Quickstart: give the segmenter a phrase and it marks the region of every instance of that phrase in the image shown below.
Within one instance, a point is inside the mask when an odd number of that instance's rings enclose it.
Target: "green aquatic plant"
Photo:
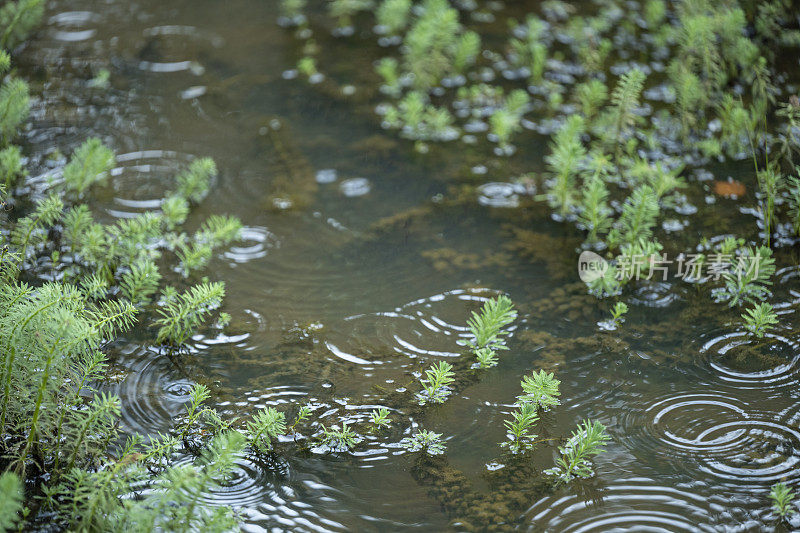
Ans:
[[[81,145],[74,153],[69,163],[65,166],[63,171],[64,183],[67,189],[80,195],[84,193],[89,187],[105,178],[113,167],[115,163],[114,152],[104,145],[100,139],[90,138]]]
[[[547,200],[552,209],[557,209],[560,215],[565,216],[570,213],[576,202],[575,194],[577,178],[581,171],[583,162],[587,155],[587,151],[582,142],[581,138],[585,132],[585,121],[580,115],[571,115],[555,135],[550,147],[550,154],[544,158],[552,177],[546,184],[547,190]]]
[[[582,189],[582,197],[579,209],[578,221],[581,226],[589,231],[587,238],[587,242],[595,242],[602,238],[610,229],[613,221],[612,217],[613,211],[608,204],[609,192],[604,180],[597,173],[587,180]]]
[[[623,302],[616,302],[611,312],[612,314],[612,320],[617,326],[624,320],[624,316],[628,311],[628,306]]]
[[[420,405],[424,405],[427,403],[443,403],[451,392],[449,387],[455,380],[454,378],[455,374],[452,370],[452,365],[443,361],[441,361],[425,370],[425,378],[420,380],[423,390],[417,394],[417,399]]]
[[[773,165],[767,165],[765,169],[757,170],[756,174],[761,194],[761,210],[766,244],[769,246],[774,226],[777,222],[776,207],[775,209],[776,201],[783,187],[783,178],[777,166]]]
[[[772,486],[769,496],[772,502],[773,511],[782,518],[785,518],[797,512],[794,504],[795,494],[784,482],[778,482]]]
[[[411,91],[403,97],[396,107],[390,105],[385,108],[384,123],[389,127],[401,130],[402,137],[420,141],[443,141],[452,140],[457,137],[457,131],[453,126],[454,118],[446,107],[437,107],[430,102],[427,96],[418,91]]]
[[[299,60],[297,64],[297,68],[298,72],[307,78],[310,78],[319,74],[315,58],[311,56],[304,56]]]
[[[296,426],[306,421],[310,418],[312,412],[311,408],[307,405],[302,405],[299,409],[295,419],[289,429],[292,433],[296,432],[295,430]]]
[[[530,404],[536,407],[537,411],[545,411],[555,406],[560,405],[559,397],[560,393],[559,389],[560,381],[554,377],[554,373],[549,373],[541,369],[538,373],[534,372],[529,376],[524,376],[521,385],[524,394],[517,398],[518,402],[525,404]]]
[[[496,351],[494,349],[487,347],[483,347],[474,350],[474,353],[477,359],[477,363],[479,368],[490,368],[496,366],[499,362]]]
[[[0,150],[0,186],[4,186],[8,191],[15,185],[19,178],[25,175],[25,171],[22,164],[22,157],[20,149],[16,146],[12,145]]]
[[[352,18],[359,12],[371,9],[374,5],[372,0],[329,0],[328,5],[328,9],[330,16],[336,19],[339,28],[346,28],[351,27],[353,23]]]
[[[594,474],[590,460],[592,456],[601,453],[606,444],[610,439],[603,424],[586,420],[575,430],[565,445],[559,448],[560,455],[554,467],[545,472],[556,477],[562,482],[569,482],[576,478],[588,478]]]
[[[740,250],[735,263],[732,256],[723,275],[724,286],[713,290],[712,294],[717,302],[728,302],[731,307],[738,305],[744,302],[758,303],[772,295],[767,286],[771,285],[771,278],[775,271],[775,261],[772,255],[772,250],[764,245],[756,248],[748,247]]]
[[[527,92],[523,90],[515,90],[510,93],[506,99],[503,106],[494,111],[489,118],[490,132],[496,138],[499,145],[502,149],[508,148],[510,139],[512,135],[521,129],[520,121],[529,106],[529,96]]]
[[[348,426],[347,422],[343,422],[340,429],[333,427],[329,428],[322,425],[323,434],[321,438],[321,444],[334,452],[345,452],[350,450],[356,446],[360,440],[359,436],[353,429]]]
[[[584,117],[588,120],[593,119],[601,108],[608,98],[608,91],[606,85],[601,81],[597,79],[592,79],[575,86],[575,98],[579,106]]]
[[[437,433],[422,429],[418,431],[411,437],[406,437],[400,441],[400,446],[413,453],[423,451],[429,455],[439,455],[444,453],[446,449],[441,433]]]
[[[132,264],[127,272],[123,273],[119,284],[122,295],[135,305],[142,306],[149,304],[153,296],[158,290],[161,277],[155,262],[148,258],[145,258],[136,263]]]
[[[210,313],[221,305],[225,292],[225,285],[221,282],[210,282],[193,286],[182,293],[176,293],[164,294],[163,305],[157,310],[161,317],[155,321],[155,325],[159,326],[156,342],[162,344],[178,347],[194,334],[196,330]]]
[[[526,19],[525,24],[520,29],[524,36],[517,38],[512,38],[509,42],[511,63],[518,67],[524,67],[528,69],[530,82],[534,84],[541,83],[546,65],[547,53],[547,47],[542,41],[546,24],[535,15],[529,15]]]
[[[648,239],[652,237],[660,210],[657,195],[650,185],[639,185],[624,202],[621,215],[614,224],[608,236],[607,241],[610,247],[619,247],[625,244],[633,245],[641,239]]]
[[[459,21],[458,11],[450,6],[448,0],[425,0],[420,8],[418,16],[405,36],[403,49],[405,69],[412,74],[414,87],[425,92],[439,83],[444,77],[464,73],[465,69],[473,64],[480,50],[480,37],[474,32],[465,31]]]
[[[177,191],[180,196],[188,201],[196,204],[202,201],[206,196],[210,188],[211,179],[217,174],[217,168],[215,162],[210,158],[201,158],[193,161],[187,170],[179,174],[176,179]]]
[[[377,9],[375,13],[377,23],[382,32],[389,35],[399,35],[407,26],[412,5],[411,0],[383,0]]]
[[[267,453],[273,450],[273,440],[286,433],[287,428],[284,413],[278,411],[272,407],[267,407],[260,410],[247,422],[245,435],[248,443],[252,449],[259,453]]]
[[[298,21],[302,19],[304,10],[307,4],[307,0],[280,0],[280,5],[279,7],[281,16],[290,21]]]
[[[508,449],[513,453],[518,453],[532,449],[534,445],[534,439],[538,436],[530,432],[539,418],[536,405],[532,403],[523,403],[517,407],[517,409],[511,413],[512,419],[503,421],[507,431],[507,440],[501,443],[500,446]]]
[[[482,348],[489,348],[493,350],[506,349],[504,336],[509,333],[502,329],[511,323],[517,318],[517,313],[510,298],[503,294],[494,299],[487,300],[479,312],[473,312],[467,323],[471,338],[460,342],[470,347],[475,351]]]
[[[45,507],[58,510],[54,523],[70,531],[116,531],[121,530],[148,531],[159,530],[181,532],[198,531],[223,532],[238,527],[238,521],[230,508],[212,506],[204,502],[204,495],[221,488],[226,481],[237,457],[243,449],[245,440],[238,432],[227,432],[215,437],[194,463],[157,468],[154,462],[163,457],[173,449],[174,441],[155,441],[150,446],[142,447],[139,440],[129,441],[121,452],[121,459],[95,471],[78,469],[68,472],[60,482],[45,492]],[[144,486],[150,490],[141,491]]]
[[[28,117],[30,102],[29,89],[27,84],[22,80],[12,77],[0,86],[0,146],[8,145],[16,135],[19,127]]]
[[[45,3],[44,0],[17,0],[8,2],[0,8],[0,28],[2,28],[2,33],[0,36],[0,49],[13,49],[27,37],[40,22],[44,12]]]
[[[373,430],[378,430],[384,428],[390,428],[392,419],[389,417],[390,411],[386,408],[378,408],[380,409],[373,410],[370,414],[370,423]]]
[[[22,484],[17,476],[12,472],[4,472],[0,477],[0,528],[4,531],[9,531],[13,530],[20,519],[20,515],[23,509],[23,497]]]
[[[762,338],[768,330],[772,328],[779,322],[778,317],[773,308],[768,302],[762,302],[749,309],[745,310],[745,313],[741,315],[745,323],[745,329],[758,338]]]
[[[394,57],[385,57],[376,63],[375,71],[384,79],[384,84],[381,88],[382,91],[390,96],[397,98],[402,92],[402,88],[399,71],[398,72],[399,62]]]
[[[635,113],[640,104],[641,93],[644,87],[645,75],[641,70],[635,69],[621,76],[611,95],[611,106],[607,111],[602,123],[610,126],[612,132],[607,135],[603,134],[604,138],[610,145],[619,147],[626,130],[636,124],[639,118]]]

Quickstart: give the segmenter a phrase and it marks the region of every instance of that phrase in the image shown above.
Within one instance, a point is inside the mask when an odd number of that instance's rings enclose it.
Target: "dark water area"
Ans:
[[[284,410],[309,402],[319,420],[365,422],[391,391],[405,387],[430,363],[457,359],[468,313],[497,292],[509,293],[521,314],[499,366],[466,384],[447,403],[411,417],[412,426],[393,430],[390,440],[369,436],[350,454],[306,453],[279,457],[272,469],[242,458],[226,490],[205,496],[208,502],[231,505],[242,514],[247,530],[343,531],[441,531],[459,527],[456,513],[415,470],[414,458],[394,444],[418,426],[444,434],[453,493],[469,494],[472,502],[517,502],[522,529],[538,531],[603,531],[630,528],[642,531],[759,530],[771,525],[768,495],[772,483],[800,479],[800,355],[797,336],[773,335],[768,354],[744,364],[736,356],[747,345],[744,331],[727,325],[735,315],[702,295],[691,284],[654,281],[637,285],[628,301],[631,311],[623,329],[608,333],[597,326],[608,317],[609,304],[588,295],[576,272],[581,235],[551,219],[547,208],[511,179],[543,168],[547,136],[524,131],[520,153],[510,160],[494,158],[488,148],[451,143],[416,154],[412,144],[383,129],[373,111],[381,96],[365,84],[347,88],[345,80],[368,80],[380,49],[357,36],[333,47],[322,44],[321,60],[332,82],[315,86],[291,77],[300,54],[291,30],[277,26],[277,2],[270,0],[115,1],[63,0],[50,4],[42,29],[20,52],[18,66],[34,93],[32,124],[23,141],[34,158],[29,186],[44,191],[61,154],[68,154],[89,136],[98,136],[118,153],[117,167],[106,185],[96,188],[90,207],[105,222],[157,209],[178,169],[192,157],[212,156],[220,171],[207,200],[191,214],[189,230],[210,214],[233,214],[245,224],[242,240],[212,260],[208,275],[227,284],[226,310],[234,319],[224,333],[209,330],[191,339],[189,355],[173,360],[146,343],[152,332],[118,342],[109,354],[118,379],[104,388],[122,397],[124,430],[146,434],[166,431],[184,408],[192,383],[205,383],[214,389],[213,405],[229,416],[242,416],[269,405]],[[566,436],[586,417],[606,424],[611,440],[606,452],[596,457],[596,477],[550,491],[537,488],[533,473],[552,465],[557,448],[545,441],[525,467],[502,465],[503,421],[513,409],[521,377],[539,368],[554,372],[561,381],[561,406],[545,416],[536,431],[544,438]],[[661,233],[675,251],[687,250],[702,235],[718,237],[755,223],[745,209],[748,199],[714,198],[701,178],[693,180],[686,201],[704,210],[698,221],[676,211],[668,217],[686,230]],[[774,294],[782,321],[796,321],[798,268],[780,270]],[[751,174],[747,160],[707,169],[721,178]],[[109,90],[92,88],[89,81],[104,68],[111,72]],[[522,14],[531,2],[515,2],[508,10]]]

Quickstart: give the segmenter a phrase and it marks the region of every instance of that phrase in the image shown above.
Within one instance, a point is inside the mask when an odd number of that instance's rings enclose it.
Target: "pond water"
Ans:
[[[318,420],[362,422],[394,392],[432,362],[457,360],[468,314],[483,300],[500,292],[509,293],[521,314],[499,366],[466,383],[443,406],[410,412],[388,439],[369,437],[350,454],[299,453],[279,457],[271,468],[242,459],[225,490],[206,496],[209,502],[232,505],[241,512],[247,529],[436,531],[464,527],[476,513],[489,513],[522,529],[556,531],[760,529],[771,521],[767,494],[774,481],[800,479],[800,360],[796,336],[775,337],[769,354],[743,365],[737,358],[745,334],[726,325],[733,315],[686,283],[640,283],[627,300],[633,310],[619,331],[605,332],[597,324],[608,317],[608,304],[588,295],[576,272],[580,234],[553,220],[527,187],[511,184],[512,177],[542,169],[547,137],[528,130],[513,159],[495,158],[486,147],[452,143],[418,155],[411,144],[382,129],[372,110],[380,96],[359,85],[309,84],[292,77],[300,49],[290,30],[277,26],[277,2],[270,0],[141,0],[127,1],[63,0],[50,7],[43,26],[20,55],[20,67],[38,97],[25,141],[41,172],[28,182],[44,188],[53,150],[69,153],[88,136],[99,136],[118,153],[118,166],[108,184],[97,188],[91,206],[105,221],[157,209],[177,168],[194,156],[212,156],[220,170],[210,196],[191,216],[189,227],[213,213],[237,215],[245,225],[243,240],[214,259],[207,275],[227,283],[226,307],[234,320],[224,333],[206,332],[193,338],[189,355],[171,359],[146,343],[153,331],[116,343],[110,354],[119,379],[105,387],[122,398],[124,430],[146,433],[165,432],[183,409],[192,383],[206,383],[215,391],[213,404],[228,415],[244,415],[268,405],[283,409],[310,402]],[[605,423],[612,440],[596,461],[596,477],[550,491],[536,484],[540,470],[553,464],[556,440],[544,442],[526,464],[504,464],[499,443],[523,375],[544,368],[561,379],[562,405],[545,416],[537,431],[544,438],[567,436],[585,417]],[[720,236],[755,223],[745,210],[752,198],[717,198],[695,172],[687,202],[704,210],[699,223],[677,212],[663,234],[676,250],[690,250],[702,235]],[[329,46],[318,36],[328,74],[334,81],[366,78],[380,51],[357,37]],[[435,475],[421,470],[410,455],[393,444],[419,426],[445,434],[447,449]],[[794,322],[798,269],[779,272],[776,299],[783,321]],[[748,162],[706,169],[722,180],[731,174],[750,185]],[[88,83],[102,68],[111,71],[109,90],[93,89]]]

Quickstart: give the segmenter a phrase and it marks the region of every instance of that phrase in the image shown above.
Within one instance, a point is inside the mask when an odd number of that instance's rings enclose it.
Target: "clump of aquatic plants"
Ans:
[[[520,384],[524,393],[517,397],[516,408],[511,414],[512,418],[503,422],[507,430],[507,440],[499,445],[506,448],[513,453],[517,453],[533,449],[535,442],[536,435],[531,432],[532,428],[539,418],[539,413],[560,404],[558,397],[560,381],[554,378],[554,374],[542,370],[533,373],[529,376],[524,376]]]
[[[0,467],[5,471],[0,480],[2,527],[31,527],[46,513],[50,524],[59,529],[92,531],[117,530],[223,531],[236,527],[237,521],[230,508],[211,508],[201,501],[203,493],[224,482],[235,457],[242,452],[246,440],[211,410],[201,406],[210,394],[203,386],[193,389],[184,424],[176,427],[176,435],[130,436],[123,442],[117,428],[121,407],[118,397],[96,391],[97,384],[107,378],[106,345],[141,322],[160,327],[156,341],[178,347],[204,325],[212,310],[222,304],[224,285],[210,282],[188,287],[184,293],[162,286],[159,268],[190,238],[178,230],[188,214],[189,206],[202,200],[217,169],[210,160],[199,159],[176,178],[175,191],[168,196],[162,213],[147,213],[112,224],[99,224],[85,204],[69,205],[108,176],[115,163],[114,153],[98,139],[90,139],[77,149],[61,174],[62,179],[49,195],[23,199],[14,195],[14,188],[25,175],[20,148],[9,145],[28,112],[28,84],[12,75],[4,78],[0,92],[0,123],[3,179],[0,188],[0,378]],[[0,7],[4,46],[17,43],[41,15],[42,1],[20,0]],[[213,247],[235,240],[242,225],[230,218],[210,218],[194,238]],[[271,427],[261,414],[250,425],[251,445],[264,448]],[[184,446],[194,425],[214,426],[213,438],[197,447]],[[172,460],[178,452],[195,454],[194,462],[177,466]],[[32,491],[22,510],[20,486],[24,483]],[[9,70],[10,56],[0,51],[2,74]],[[162,298],[154,304],[153,297],[161,290]]]

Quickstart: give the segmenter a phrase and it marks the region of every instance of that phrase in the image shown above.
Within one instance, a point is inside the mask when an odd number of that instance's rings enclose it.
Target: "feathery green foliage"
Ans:
[[[22,164],[22,157],[20,149],[16,146],[11,145],[0,151],[0,186],[4,186],[7,190],[14,186],[19,178],[25,174]]]
[[[524,376],[521,384],[524,394],[518,397],[518,402],[535,406],[537,410],[547,410],[554,406],[560,405],[560,401],[558,397],[560,393],[559,389],[560,381],[554,378],[554,374],[540,370],[538,373],[534,372],[529,376]]]
[[[513,453],[517,453],[532,449],[534,445],[533,442],[537,436],[530,431],[539,419],[536,405],[532,403],[522,403],[516,410],[511,413],[512,417],[510,420],[505,420],[504,424],[507,430],[507,440],[501,443],[500,446],[507,448]]]
[[[569,214],[576,202],[575,195],[577,177],[581,170],[581,166],[587,153],[581,139],[585,131],[585,124],[583,118],[579,115],[572,115],[555,135],[550,147],[550,154],[544,158],[552,177],[547,184],[548,193],[547,198],[549,204],[553,209],[557,209],[561,217]]]
[[[357,433],[353,429],[348,426],[347,422],[342,422],[341,428],[330,427],[322,426],[323,434],[321,438],[321,444],[334,452],[347,452],[356,446],[361,439]]]
[[[7,531],[11,531],[15,526],[19,520],[23,505],[22,498],[23,494],[22,489],[22,484],[17,476],[11,472],[4,472],[0,477],[0,530]]]
[[[196,204],[203,200],[206,196],[210,188],[211,179],[217,174],[217,168],[215,162],[209,158],[201,158],[193,161],[185,172],[183,172],[176,178],[178,194],[188,201]]]
[[[613,247],[618,247],[624,244],[634,245],[641,239],[649,239],[653,234],[653,229],[656,224],[658,215],[660,210],[656,194],[649,185],[639,185],[625,201],[620,218],[615,222],[607,238],[608,244]]]
[[[576,478],[586,478],[592,476],[594,472],[590,460],[591,456],[601,453],[606,444],[610,439],[605,430],[605,426],[599,422],[593,422],[586,419],[573,433],[565,445],[559,448],[560,456],[556,461],[555,467],[545,472],[557,477],[559,481],[568,482]]]
[[[67,189],[80,195],[95,183],[105,178],[108,172],[113,168],[115,161],[114,153],[110,149],[103,145],[101,140],[96,138],[90,138],[77,149],[63,171],[64,181]]]
[[[405,69],[412,74],[414,86],[419,90],[426,91],[440,82],[444,77],[461,73],[475,61],[480,49],[480,37],[473,32],[465,32],[459,21],[458,11],[450,6],[448,0],[425,0],[421,6],[419,16],[414,20],[410,29],[405,35],[403,51]]]
[[[735,263],[731,260],[728,271],[723,274],[724,286],[711,292],[717,302],[727,301],[731,307],[738,305],[744,302],[757,303],[772,295],[768,287],[771,283],[771,278],[775,271],[775,261],[772,255],[772,250],[764,245],[756,248],[749,247],[740,249]]]
[[[449,385],[454,382],[454,372],[452,372],[452,365],[441,360],[439,363],[431,365],[425,372],[425,378],[420,380],[423,390],[417,394],[417,398],[420,405],[424,405],[427,403],[443,403],[450,393]]]
[[[772,306],[766,301],[756,305],[752,308],[746,310],[742,317],[745,323],[745,329],[758,338],[762,338],[766,332],[778,323],[778,318]]]
[[[503,329],[517,318],[517,313],[510,298],[502,294],[494,299],[487,300],[479,312],[472,312],[472,317],[466,321],[472,337],[465,343],[472,348],[477,349],[487,347],[494,349],[506,349],[504,337],[509,333]]]
[[[618,146],[627,129],[635,124],[638,118],[635,112],[640,105],[640,99],[645,80],[645,74],[637,68],[620,77],[617,85],[611,94],[611,107],[606,113],[606,123],[610,124],[612,133],[607,137],[607,141],[613,145]]]
[[[384,33],[391,35],[397,35],[406,28],[412,4],[411,0],[383,0],[376,11],[376,19],[378,24],[382,29]]]
[[[793,504],[794,503],[795,493],[784,482],[778,482],[772,486],[769,496],[773,504],[773,509],[776,514],[782,518],[788,517],[797,512]]]
[[[373,430],[378,430],[382,428],[390,428],[392,419],[389,417],[390,411],[386,408],[378,408],[380,409],[373,410],[370,415],[370,423]]]
[[[585,184],[583,188],[583,196],[578,217],[579,223],[590,232],[587,237],[587,241],[592,242],[596,241],[609,231],[611,227],[613,219],[611,217],[613,211],[608,204],[609,192],[604,181],[598,174],[594,174]]]
[[[0,9],[0,28],[2,28],[2,35],[0,35],[0,49],[13,49],[27,37],[39,23],[43,15],[45,5],[44,0],[17,0],[8,2]]]
[[[161,276],[155,263],[151,259],[147,258],[131,265],[129,271],[123,274],[120,283],[120,288],[123,296],[135,305],[146,305],[150,303],[152,295],[157,292],[161,278]]]
[[[159,326],[156,342],[176,346],[184,344],[187,339],[192,336],[203,321],[212,311],[220,306],[225,294],[225,287],[223,282],[214,282],[212,283],[202,283],[189,288],[184,292],[165,299],[163,307],[157,311],[162,316],[154,322]]]
[[[287,428],[285,420],[285,414],[276,410],[272,407],[268,407],[257,412],[247,424],[247,430],[246,434],[249,445],[255,450],[260,453],[267,453],[271,451],[273,447],[272,441],[279,436],[285,434]]]
[[[28,85],[22,80],[15,78],[11,78],[0,86],[0,146],[6,146],[16,135],[19,127],[28,117],[30,101]]]
[[[411,437],[406,437],[399,442],[401,446],[410,452],[414,453],[423,451],[429,455],[439,455],[445,452],[446,447],[442,439],[442,434],[422,429],[418,431]]]

